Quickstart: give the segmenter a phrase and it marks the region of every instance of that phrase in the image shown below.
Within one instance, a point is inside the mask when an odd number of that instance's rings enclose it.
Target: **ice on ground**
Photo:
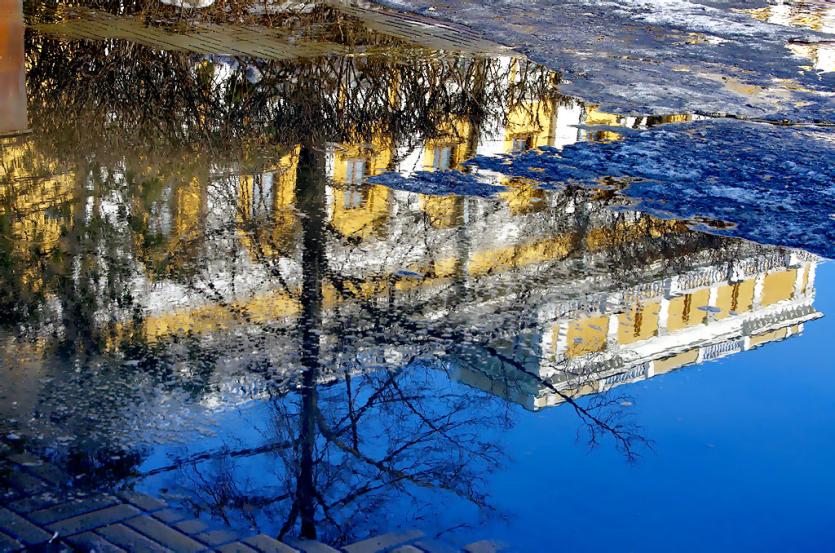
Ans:
[[[433,172],[419,171],[408,175],[391,172],[382,174],[369,179],[369,183],[384,185],[393,189],[435,195],[460,195],[482,197],[491,197],[505,189],[500,186],[494,186],[476,178],[472,175],[455,171],[439,171]]]
[[[382,0],[390,5],[425,13],[467,25],[504,44],[514,47],[536,61],[564,73],[563,92],[602,105],[603,109],[622,113],[684,113],[729,114],[753,118],[786,119],[794,121],[835,121],[835,73],[819,71],[810,60],[788,46],[800,44],[821,44],[833,40],[835,29],[819,24],[817,29],[780,25],[781,18],[755,17],[747,10],[754,8],[776,11],[779,7],[763,1],[737,2],[730,0],[542,0],[483,2],[472,0]]]
[[[639,132],[631,132],[622,140],[606,143],[584,142],[565,147],[560,153],[550,148],[513,157],[480,157],[473,161],[479,168],[532,179],[549,186],[561,186],[568,182],[594,186],[603,177],[614,177],[627,187],[622,192],[636,201],[639,209],[664,217],[709,219],[733,223],[734,227],[713,231],[771,244],[798,247],[828,257],[835,257],[835,220],[830,216],[835,210],[835,129],[828,127],[785,126],[729,120],[707,120],[684,124],[662,126]]]

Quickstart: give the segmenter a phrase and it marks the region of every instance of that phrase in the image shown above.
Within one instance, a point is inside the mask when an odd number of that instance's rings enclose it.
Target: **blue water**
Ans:
[[[486,471],[481,485],[491,509],[479,509],[447,492],[416,490],[417,503],[396,492],[356,527],[359,533],[417,528],[452,543],[463,544],[487,538],[505,542],[517,551],[826,551],[835,538],[835,425],[835,372],[828,356],[835,304],[835,264],[825,263],[818,266],[816,308],[826,316],[806,324],[804,333],[716,361],[694,365],[617,389],[633,403],[625,409],[650,445],[636,448],[639,457],[632,462],[607,438],[591,448],[573,410],[567,404],[532,412],[493,397],[484,407],[509,417],[509,426],[481,426],[479,439],[493,442],[503,454],[500,469]],[[271,416],[267,404],[255,402],[219,416],[217,436],[187,439],[188,446],[172,444],[156,447],[142,464],[143,472],[169,463],[170,459],[201,451],[259,446],[270,433]],[[255,495],[280,494],[282,482],[275,458],[266,454],[226,461],[241,489]],[[413,365],[405,374],[424,375],[437,396],[478,397],[478,392],[432,369]],[[182,471],[145,479],[140,488],[162,496],[180,486],[193,493],[193,483],[184,484]],[[385,446],[385,440],[374,440],[404,423],[381,418],[364,427],[366,450]],[[275,511],[261,513],[258,530],[276,534],[284,513],[279,505]],[[204,475],[217,468],[212,462],[203,464]],[[290,406],[296,399],[293,393],[284,400]],[[428,401],[441,411],[443,403]]]
[[[597,31],[623,29],[623,14],[600,14],[595,33],[572,29],[553,45],[581,44],[586,62],[538,47],[561,74],[525,61],[435,52],[378,32],[330,5],[287,17],[290,53],[308,38],[340,47],[322,58],[246,60],[187,51],[157,50],[102,34],[101,40],[56,38],[47,29],[24,31],[19,8],[15,83],[27,82],[15,108],[30,118],[0,144],[0,493],[6,451],[29,450],[72,472],[71,487],[145,491],[218,526],[284,538],[319,532],[316,539],[338,546],[386,532],[416,528],[456,546],[487,539],[508,543],[512,551],[835,551],[835,369],[829,341],[835,334],[835,263],[817,267],[815,308],[826,316],[807,323],[801,335],[594,394],[651,366],[630,362],[685,352],[730,352],[740,340],[710,343],[722,330],[693,324],[680,341],[660,323],[663,300],[681,302],[681,324],[727,310],[755,329],[776,311],[753,309],[768,272],[815,265],[808,253],[835,258],[835,128],[800,122],[832,119],[827,87],[835,72],[797,77],[804,86],[767,110],[712,81],[701,98],[699,70],[730,54],[753,83],[769,84],[796,71],[777,31],[757,49],[734,35],[694,45],[655,43],[654,30],[641,24],[602,42]],[[587,406],[609,398],[639,436],[633,460],[605,430],[593,448],[579,414],[567,403],[534,411],[519,405],[543,399],[549,380]],[[589,19],[587,3],[563,2],[563,11],[525,28],[534,49],[543,36],[529,29]],[[508,26],[486,3],[468,16],[481,29]],[[809,306],[792,277],[783,325]],[[723,112],[791,120],[794,126],[695,116]],[[614,60],[651,60],[652,70],[611,71]],[[624,107],[622,96],[634,76],[657,101],[639,93]],[[529,5],[503,3],[517,23],[527,20]],[[591,368],[594,378],[573,388],[571,371]],[[736,313],[743,286],[749,286],[751,310]],[[620,340],[623,317],[634,325],[634,336]],[[732,308],[716,299],[733,285]],[[644,332],[657,306],[653,343]],[[652,304],[634,301],[652,291]]]
[[[630,385],[635,420],[652,443],[652,449],[632,464],[606,443],[591,451],[576,441],[574,416],[568,408],[547,409],[534,414],[519,412],[514,429],[504,437],[516,460],[505,470],[496,474],[490,486],[500,510],[516,514],[507,525],[494,525],[490,536],[512,543],[524,551],[828,551],[835,542],[835,404],[835,366],[832,362],[830,343],[835,325],[831,315],[807,324],[804,334],[714,362],[688,368]],[[819,266],[816,307],[827,316],[835,310],[835,264]]]

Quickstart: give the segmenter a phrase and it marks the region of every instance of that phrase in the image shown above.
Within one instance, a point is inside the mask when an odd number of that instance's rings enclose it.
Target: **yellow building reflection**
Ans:
[[[45,292],[43,265],[60,249],[62,236],[78,207],[73,204],[76,188],[76,175],[71,172],[65,172],[56,162],[41,154],[29,135],[0,139],[0,220],[3,236],[10,245],[10,254],[17,268],[24,271],[20,276],[21,284],[31,293]]]
[[[761,8],[749,10],[750,15],[762,21],[794,27],[807,28],[824,33],[835,33],[835,8],[829,3],[801,2],[781,3]],[[829,40],[810,43],[792,42],[786,46],[799,57],[809,60],[809,68],[817,71],[826,72],[835,71],[835,47]]]
[[[541,374],[557,384],[564,394],[575,395],[602,391],[615,386],[669,372],[682,367],[715,359],[802,333],[804,324],[821,316],[813,307],[816,257],[802,252],[790,251],[704,268],[644,286],[645,290],[660,290],[660,295],[624,303],[613,295],[611,313],[579,316],[555,322],[543,342],[543,354],[547,360],[541,367]],[[528,382],[527,393],[515,389],[516,400],[533,409],[561,403],[562,396],[542,387],[531,388]],[[587,384],[578,386],[576,380],[563,375],[583,374]]]
[[[331,177],[333,185],[330,191],[330,223],[342,236],[363,239],[379,234],[385,227],[389,213],[390,190],[382,186],[368,186],[363,184],[366,178],[383,173],[391,168],[394,146],[388,137],[376,134],[370,144],[341,144],[333,148]]]
[[[238,238],[254,260],[292,255],[295,250],[296,239],[300,228],[297,214],[295,210],[295,193],[299,151],[298,146],[281,156],[276,164],[256,174],[243,174],[239,176],[239,187],[236,214]]]
[[[468,121],[462,117],[456,117],[450,122],[440,124],[438,132],[439,137],[426,141],[423,150],[423,171],[437,171],[459,169],[462,162],[466,161],[473,152],[469,152],[470,141],[474,139],[474,130]]]
[[[419,315],[433,321],[455,316],[460,327],[479,327],[482,313],[510,298],[536,298],[507,308],[507,313],[525,321],[524,338],[533,341],[538,375],[573,395],[591,393],[738,352],[802,332],[804,323],[820,316],[812,305],[816,259],[803,253],[752,247],[750,256],[731,261],[706,262],[701,246],[665,254],[677,255],[675,269],[658,270],[665,253],[631,262],[632,274],[616,274],[627,248],[687,238],[693,234],[684,223],[610,210],[618,201],[609,190],[581,193],[543,189],[534,179],[497,178],[506,188],[494,198],[409,192],[367,182],[369,178],[397,169],[408,159],[413,169],[435,172],[459,170],[473,153],[513,154],[548,146],[565,146],[579,139],[619,140],[617,128],[689,121],[687,115],[629,118],[577,103],[567,107],[554,98],[525,97],[502,112],[494,129],[479,128],[476,119],[449,113],[423,136],[395,139],[378,129],[368,142],[321,143],[325,164],[323,255],[331,264],[321,285],[323,318],[374,301],[405,309],[437,300],[443,306]],[[162,152],[160,167],[129,151],[108,171],[119,176],[127,226],[123,250],[135,312],[98,318],[114,328],[109,346],[117,350],[120,338],[156,343],[186,335],[209,340],[257,325],[283,330],[294,325],[301,310],[300,293],[306,269],[299,244],[303,217],[296,199],[301,147],[267,145],[268,155],[254,159],[242,151],[212,159],[188,151]],[[96,169],[81,162],[68,171],[57,160],[60,156],[39,151],[32,139],[18,136],[0,142],[0,208],[4,237],[18,260],[29,260],[59,248],[73,221],[101,211],[102,196],[92,192]],[[18,50],[20,9],[0,13],[0,60],[1,128],[19,130],[25,126],[25,98],[16,87],[23,67]],[[502,379],[460,368],[457,378],[537,409],[562,401],[559,395],[530,383],[515,386]],[[33,291],[47,288],[35,263],[20,263],[28,272],[21,280]],[[509,87],[515,82],[518,60],[510,60],[510,80],[496,85]],[[487,334],[506,330],[498,316]],[[396,108],[394,90],[386,90],[391,106]],[[565,375],[585,375],[583,382]],[[97,244],[88,245],[93,258]]]

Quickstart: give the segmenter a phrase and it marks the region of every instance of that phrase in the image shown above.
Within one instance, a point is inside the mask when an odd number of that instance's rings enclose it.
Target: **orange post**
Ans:
[[[22,131],[28,127],[25,82],[24,43],[24,30],[22,4],[22,0],[0,0],[0,135]]]

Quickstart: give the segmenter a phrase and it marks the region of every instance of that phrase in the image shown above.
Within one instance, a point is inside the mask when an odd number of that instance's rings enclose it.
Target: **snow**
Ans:
[[[602,105],[603,110],[627,114],[672,113],[730,114],[752,118],[785,119],[796,121],[835,121],[835,103],[831,92],[835,87],[835,74],[810,67],[817,63],[788,48],[789,43],[818,43],[832,39],[832,28],[824,24],[818,31],[804,27],[792,27],[757,19],[740,8],[758,8],[769,5],[763,1],[699,0],[507,0],[496,2],[469,0],[381,0],[390,5],[467,25],[495,41],[515,48],[537,62],[564,73],[563,93]],[[726,79],[736,79],[740,86],[728,87]]]
[[[763,243],[802,248],[827,257],[835,257],[835,222],[830,215],[835,209],[835,128],[788,127],[723,119],[672,125],[628,133],[624,140],[607,143],[582,142],[565,147],[561,152],[548,148],[514,157],[480,157],[473,161],[479,168],[532,179],[547,187],[563,186],[570,182],[595,187],[602,176],[616,177],[629,184],[623,193],[637,202],[637,209],[661,216],[687,219],[698,216],[698,221],[711,220],[732,223],[732,228],[713,228],[710,232],[741,237]]]

